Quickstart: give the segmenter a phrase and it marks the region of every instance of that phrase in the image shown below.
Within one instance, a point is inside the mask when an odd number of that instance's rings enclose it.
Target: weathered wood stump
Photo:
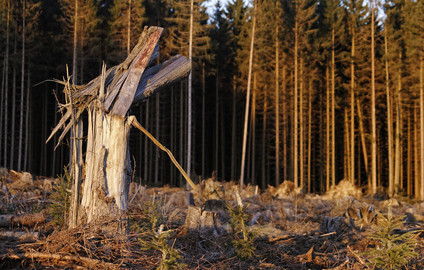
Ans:
[[[62,107],[63,116],[52,132],[47,141],[62,127],[63,131],[58,141],[61,142],[71,128],[76,136],[71,135],[72,145],[72,165],[73,193],[68,225],[72,227],[86,223],[101,224],[102,228],[110,233],[125,232],[128,224],[125,214],[127,208],[129,188],[132,172],[128,142],[129,131],[132,125],[138,123],[135,116],[129,116],[128,112],[131,107],[144,100],[160,89],[176,82],[187,76],[191,69],[191,61],[180,55],[175,56],[161,64],[148,68],[149,64],[159,55],[158,42],[163,29],[158,27],[146,27],[134,49],[124,62],[107,70],[103,68],[102,74],[85,85],[72,85],[69,78],[64,82],[67,104]],[[82,115],[87,112],[87,135],[82,134]],[[81,139],[86,137],[86,150],[85,161],[83,160]],[[85,162],[85,170],[82,169]]]

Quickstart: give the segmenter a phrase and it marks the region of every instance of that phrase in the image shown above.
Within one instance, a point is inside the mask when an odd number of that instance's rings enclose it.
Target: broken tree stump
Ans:
[[[70,83],[70,78],[63,82],[68,103],[61,107],[63,116],[47,140],[48,142],[60,129],[64,129],[58,140],[58,145],[71,128],[77,136],[72,136],[72,142],[73,193],[68,225],[72,227],[86,223],[101,224],[104,230],[110,233],[125,233],[128,225],[125,213],[128,202],[129,185],[132,175],[132,170],[128,142],[130,128],[137,122],[135,116],[128,116],[129,109],[159,90],[180,80],[188,75],[191,69],[191,61],[185,57],[177,55],[161,64],[148,68],[150,63],[159,56],[158,42],[163,29],[159,27],[145,27],[137,44],[124,62],[107,70],[103,67],[102,74],[85,85],[74,85]],[[87,114],[87,134],[83,134],[76,129]],[[86,137],[86,150],[85,161],[82,157],[82,147],[81,140]],[[81,169],[85,162],[85,171]]]

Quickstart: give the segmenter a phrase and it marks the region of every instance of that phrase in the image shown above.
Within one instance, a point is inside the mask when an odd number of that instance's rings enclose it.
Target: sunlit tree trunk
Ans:
[[[391,96],[389,84],[388,50],[387,27],[385,27],[385,55],[386,59],[385,62],[386,88],[387,118],[387,122],[388,144],[388,161],[389,173],[388,177],[389,185],[389,194],[393,194],[394,190],[393,181],[393,148],[392,127]]]
[[[187,165],[187,170],[186,170],[189,176],[191,175],[191,165],[192,143],[192,72],[189,73],[188,82],[188,108],[187,131],[187,162],[186,167]],[[194,0],[191,0],[190,5],[190,17],[189,50],[189,60],[192,61],[193,35],[193,22],[194,10],[193,12],[194,6]],[[188,182],[187,184],[187,188],[189,188]]]
[[[375,108],[376,110],[375,76],[375,33],[374,35],[375,29],[375,17],[374,2],[375,1],[371,0],[370,4],[371,6],[371,176],[372,174],[371,181],[372,185],[371,192],[376,194],[377,188],[377,144],[376,139],[377,141],[376,128],[376,115]]]
[[[258,73],[254,72],[253,79],[252,103],[251,114],[251,126],[250,124],[251,130],[251,176],[250,178],[253,184],[257,180],[255,179],[256,171],[256,106],[257,100],[256,102],[257,96],[257,74]],[[264,119],[266,118],[265,114],[263,115]],[[266,156],[262,156],[264,161],[265,157]]]
[[[246,152],[247,136],[249,111],[250,101],[250,91],[251,85],[250,87],[252,69],[253,57],[254,41],[255,33],[256,21],[256,17],[254,13],[253,18],[252,30],[251,39],[250,49],[249,60],[249,64],[248,81],[247,86],[245,114],[244,124],[243,135],[242,156],[241,169],[239,186],[243,188],[244,182],[245,159]]]
[[[294,103],[293,108],[294,112],[293,133],[294,133],[293,138],[294,143],[293,144],[294,149],[293,150],[293,167],[294,181],[295,187],[299,187],[298,162],[298,149],[299,151],[298,142],[298,127],[299,123],[298,116],[298,63],[298,48],[299,44],[298,37],[298,23],[296,20],[294,31],[295,36],[294,55]]]

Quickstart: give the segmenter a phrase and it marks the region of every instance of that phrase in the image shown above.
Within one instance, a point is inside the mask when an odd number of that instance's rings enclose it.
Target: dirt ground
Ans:
[[[129,234],[121,237],[104,235],[93,226],[84,227],[67,230],[62,224],[65,218],[67,187],[60,179],[37,177],[28,174],[0,169],[1,184],[0,197],[0,269],[157,269],[166,258],[177,257],[175,265],[185,269],[373,269],[372,259],[367,252],[381,248],[379,242],[372,238],[381,224],[380,213],[387,216],[388,212],[395,217],[402,217],[402,225],[393,233],[400,235],[410,232],[416,232],[415,256],[401,269],[424,269],[424,235],[418,231],[424,228],[424,203],[406,198],[390,198],[382,192],[373,196],[363,195],[361,189],[344,180],[324,195],[305,194],[294,188],[291,182],[283,182],[278,188],[272,187],[261,191],[255,186],[248,186],[240,190],[231,182],[221,183],[212,179],[207,179],[198,184],[198,190],[193,192],[171,187],[151,188],[132,182],[130,190],[128,215],[130,224]],[[254,255],[249,258],[239,257],[233,243],[235,236],[230,210],[243,205],[246,229],[254,235],[253,245]]]

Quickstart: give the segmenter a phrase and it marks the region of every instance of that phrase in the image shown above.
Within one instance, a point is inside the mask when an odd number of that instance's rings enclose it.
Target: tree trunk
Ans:
[[[294,184],[296,188],[299,186],[298,169],[298,113],[298,45],[299,41],[298,40],[298,23],[296,20],[295,25],[295,37],[294,60],[294,114],[293,133],[294,131],[293,140],[294,140],[293,147],[294,147],[293,154],[293,168],[294,180]]]
[[[3,166],[7,168],[7,158],[8,154],[7,150],[8,142],[8,121],[9,123],[8,115],[8,111],[9,99],[8,95],[9,89],[9,51],[10,41],[9,28],[10,22],[9,24],[10,16],[10,5],[8,0],[7,2],[7,8],[6,31],[6,40],[5,57],[4,62],[5,60],[5,67],[4,72],[5,76],[4,87],[5,85],[4,91],[5,89],[4,96],[4,129],[3,162]],[[3,143],[0,139],[0,145]]]
[[[275,62],[276,60],[275,69],[275,184],[276,188],[279,184],[280,180],[280,135],[279,126],[280,128],[279,109],[280,104],[279,101],[279,37],[278,33],[279,33],[278,29],[279,25],[278,26],[278,22],[275,28],[276,33],[275,40]],[[278,3],[277,6],[278,8]]]
[[[309,82],[308,101],[308,148],[307,153],[308,159],[307,157],[308,162],[307,164],[308,184],[308,193],[311,193],[311,160],[312,148],[311,150],[312,144],[312,118],[311,120],[312,114],[312,82]]]
[[[24,107],[25,85],[25,16],[26,0],[23,0],[22,5],[22,40],[21,65],[21,86],[20,109],[20,123],[19,130],[18,155],[18,159],[17,170],[21,172],[22,162],[22,155],[23,151],[22,147],[23,139],[24,114]]]
[[[362,150],[363,154],[364,163],[366,175],[366,179],[369,180],[369,174],[368,157],[366,144],[364,126],[363,128],[363,123],[362,114],[358,98],[356,98],[357,109],[358,113],[359,126],[359,130],[361,139]]]
[[[282,132],[283,144],[282,142],[283,147],[282,151],[283,157],[282,156],[283,176],[283,180],[287,180],[287,140],[288,118],[286,115],[286,99],[285,95],[286,91],[286,67],[285,63],[284,63],[282,69],[282,83],[283,81],[282,90],[283,95],[282,98],[282,104],[283,120],[283,124],[282,128],[283,128]],[[284,62],[285,61],[285,56],[284,58]]]
[[[30,135],[29,137],[30,131],[29,127],[30,107],[30,83],[31,85],[30,77],[30,73],[29,60],[28,62],[27,81],[26,100],[26,104],[25,125],[25,137],[24,158],[23,170],[28,172],[28,162],[30,158],[28,154],[28,150],[30,141]],[[55,158],[53,158],[53,164],[55,164]],[[51,176],[55,176],[54,172]]]
[[[350,168],[351,170],[350,175],[352,183],[355,183],[355,65],[354,61],[355,57],[355,32],[353,28],[352,38],[351,59],[351,81],[350,110],[351,114],[350,137],[351,162]]]
[[[243,136],[242,157],[241,168],[240,179],[239,183],[241,188],[243,187],[244,183],[244,179],[245,159],[246,151],[247,137],[248,119],[249,115],[250,97],[250,91],[251,85],[250,87],[252,68],[253,59],[254,39],[255,35],[256,19],[256,14],[254,14],[253,17],[253,21],[251,37],[250,51],[249,60],[249,68],[248,77],[247,90],[246,97],[245,112],[244,127]]]
[[[192,172],[191,171],[191,165],[192,143],[192,72],[189,73],[188,82],[188,111],[187,134],[187,170],[186,170],[189,176],[191,176]],[[189,60],[192,61],[192,57],[193,37],[193,12],[194,0],[191,0],[190,5],[190,22],[189,45]],[[187,188],[189,188],[188,182],[187,184]]]
[[[392,127],[391,96],[389,84],[388,50],[388,46],[387,41],[388,43],[387,34],[387,29],[385,26],[385,54],[386,58],[385,63],[386,85],[387,119],[388,146],[388,161],[389,173],[388,177],[389,185],[389,194],[392,195],[394,191],[393,172],[393,140]]]
[[[106,114],[99,108],[93,107],[88,110],[88,120],[87,153],[85,165],[85,178],[84,189],[81,202],[81,206],[78,212],[78,224],[83,220],[88,223],[93,222],[95,223],[107,221],[112,221],[116,222],[116,227],[108,225],[108,231],[111,227],[118,232],[126,232],[121,230],[126,227],[127,219],[123,213],[127,208],[128,193],[132,172],[128,143],[129,133],[132,121],[131,117],[126,118],[115,115]]]
[[[329,70],[327,66],[326,71],[326,122],[326,190],[327,192],[330,188],[330,176],[331,172],[330,153],[331,153],[330,149],[330,123],[331,119],[330,110],[331,105],[330,104],[330,94],[331,96],[329,84],[330,83],[329,74]]]
[[[236,78],[234,74],[233,76],[233,89],[232,110],[232,128],[231,149],[231,180],[235,180],[236,168],[235,169],[236,145]]]
[[[13,86],[12,87],[12,111],[11,122],[12,120],[11,129],[11,134],[10,141],[11,139],[10,156],[10,164],[9,168],[12,169],[14,168],[14,157],[15,149],[14,151],[15,143],[15,138],[16,106],[16,64],[13,64],[13,68],[12,75],[13,76],[12,81]],[[13,57],[15,60],[17,53],[17,30],[15,26],[14,37],[15,37],[14,42],[14,50]]]
[[[423,201],[424,197],[424,59],[423,55],[421,55],[420,60],[420,77],[419,81],[420,95],[420,166],[421,176],[420,180],[421,184],[421,197],[420,197]]]
[[[205,142],[205,138],[206,132],[205,134],[206,114],[206,88],[205,83],[206,85],[205,78],[205,63],[203,63],[202,68],[202,141],[201,148],[202,160],[201,158],[202,166],[202,179],[205,179],[205,166],[206,162],[205,155],[205,150],[206,146]],[[233,170],[233,157],[232,160],[232,167],[231,167]],[[232,154],[233,156],[233,151]]]
[[[371,58],[371,169],[372,179],[371,177],[372,188],[371,190],[373,194],[377,192],[377,144],[376,139],[377,141],[376,130],[376,111],[375,113],[376,106],[375,71],[375,45],[374,38],[375,24],[374,20],[375,16],[374,2],[375,1],[371,0]]]
[[[251,106],[252,106],[251,113],[251,126],[250,124],[251,132],[251,167],[250,165],[251,170],[251,174],[250,179],[252,183],[255,183],[256,167],[256,113],[257,85],[257,74],[258,73],[254,72],[253,79],[252,103]],[[264,111],[264,120],[265,118],[265,109]]]
[[[73,83],[76,84],[78,83],[77,74],[77,53],[78,33],[78,10],[78,0],[75,0],[75,9],[74,20],[73,39],[73,69],[72,73],[73,77]]]
[[[331,175],[332,180],[332,186],[335,186],[336,182],[336,173],[335,158],[336,160],[335,153],[335,108],[336,104],[335,97],[335,47],[335,32],[334,27],[333,25],[332,34],[332,54],[331,75],[331,83],[332,81],[331,88],[331,135],[331,162],[332,172],[331,170],[332,176]]]
[[[132,0],[128,0],[128,6],[127,23],[127,57],[130,53],[131,47],[131,4]]]
[[[303,68],[303,57],[301,53],[300,60],[300,78],[299,76],[300,81],[299,86],[299,145],[300,143],[299,148],[300,157],[299,164],[300,168],[299,172],[300,178],[300,187],[304,188],[304,134],[304,124],[303,109],[304,105],[303,98],[304,87]]]

